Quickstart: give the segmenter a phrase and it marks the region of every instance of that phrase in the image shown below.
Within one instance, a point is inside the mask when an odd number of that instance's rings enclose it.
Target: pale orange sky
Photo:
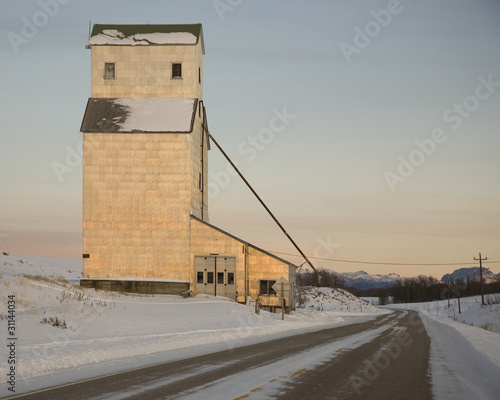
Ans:
[[[3,12],[0,27],[0,54],[4,79],[0,96],[2,139],[0,147],[0,251],[77,258],[81,257],[81,188],[80,125],[90,91],[90,53],[86,48],[89,18],[98,23],[202,23],[205,37],[204,96],[210,130],[307,255],[339,259],[408,263],[468,263],[480,252],[490,260],[500,260],[500,134],[500,3],[493,0],[402,1],[390,14],[390,22],[380,25],[381,14],[387,16],[387,1],[361,0],[354,2],[297,1],[273,2],[258,0],[243,2],[222,14],[205,0],[136,2],[129,0],[71,0],[27,37],[24,24],[42,11],[38,2],[10,2]],[[210,181],[213,195],[210,201],[211,223],[269,251],[296,252],[246,188],[226,168],[226,163],[214,147],[209,154]],[[370,273],[396,272],[404,276],[427,274],[439,277],[460,266],[393,266],[314,261],[320,266],[340,272],[364,269]],[[335,243],[326,254],[320,243]],[[486,265],[499,274],[500,263]],[[279,114],[282,125],[271,122]],[[65,167],[57,173],[53,165]]]

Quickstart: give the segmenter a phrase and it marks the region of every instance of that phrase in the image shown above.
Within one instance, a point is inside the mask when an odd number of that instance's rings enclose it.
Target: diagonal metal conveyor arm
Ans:
[[[317,276],[318,284],[320,283],[321,279],[319,272],[313,265],[292,238],[287,232],[279,221],[256,192],[229,157],[224,151],[215,139],[208,130],[206,132],[209,137],[221,152],[234,169],[252,192],[276,223],[301,255],[307,263],[315,272]]]

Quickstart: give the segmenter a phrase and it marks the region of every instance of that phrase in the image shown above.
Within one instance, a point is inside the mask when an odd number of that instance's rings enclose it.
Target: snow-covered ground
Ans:
[[[302,293],[303,306],[281,321],[281,315],[261,311],[260,315],[255,314],[253,307],[237,304],[222,297],[198,296],[186,299],[167,295],[146,296],[119,294],[81,288],[78,284],[81,273],[81,260],[74,260],[0,254],[0,337],[5,338],[0,347],[0,364],[3,375],[9,370],[6,362],[12,353],[5,339],[9,337],[8,314],[9,295],[15,295],[15,328],[16,394],[40,388],[161,362],[204,354],[304,332],[366,320],[391,311],[376,307],[341,290],[305,288]],[[500,390],[500,304],[480,307],[480,297],[462,299],[462,313],[458,315],[458,304],[452,299],[449,309],[447,301],[389,306],[420,311],[431,340],[431,373],[435,399],[497,399]],[[9,396],[7,381],[3,378],[0,382],[0,397]]]
[[[491,400],[500,399],[500,304],[481,306],[481,296],[476,296],[461,299],[461,313],[458,312],[458,303],[457,299],[451,299],[449,308],[447,300],[425,303],[393,304],[386,307],[413,310],[417,310],[421,315],[428,334],[431,340],[430,369],[432,380],[434,398],[439,399],[452,399]],[[487,304],[488,300],[493,304],[500,295],[490,295],[485,298]]]
[[[304,306],[281,320],[281,315],[262,311],[258,316],[253,307],[242,305],[221,297],[199,296],[186,299],[176,296],[159,295],[146,296],[119,294],[78,287],[82,264],[80,260],[73,260],[0,254],[0,337],[8,337],[8,295],[15,295],[15,324],[16,346],[14,350],[16,363],[16,394],[45,387],[160,362],[204,354],[300,333],[369,319],[388,312],[370,305],[344,291],[323,288],[319,292],[309,289]],[[0,357],[3,375],[10,349],[2,342]],[[6,380],[0,380],[0,398],[10,394]]]
[[[468,325],[482,328],[486,330],[500,334],[500,294],[484,295],[485,302],[486,306],[481,306],[481,296],[473,296],[460,299],[460,313],[457,299],[444,300],[424,303],[392,304],[387,306],[389,308],[401,308],[413,310],[417,310],[422,314],[437,317],[436,319],[449,321],[450,320],[456,321]]]

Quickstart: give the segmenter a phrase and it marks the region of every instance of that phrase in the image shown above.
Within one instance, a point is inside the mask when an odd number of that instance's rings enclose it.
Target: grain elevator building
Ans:
[[[83,136],[83,286],[135,292],[180,294],[186,292],[223,296],[242,302],[258,298],[263,307],[271,309],[279,305],[279,299],[271,286],[282,277],[295,284],[296,266],[210,224],[208,204],[208,151],[210,147],[207,118],[203,100],[203,56],[205,52],[202,25],[103,25],[95,24],[87,48],[91,49],[91,97],[88,101],[81,127]],[[294,307],[293,290],[286,302],[288,310]]]

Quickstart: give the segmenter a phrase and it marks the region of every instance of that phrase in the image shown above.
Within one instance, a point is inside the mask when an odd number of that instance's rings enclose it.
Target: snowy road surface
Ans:
[[[431,386],[428,371],[429,339],[417,312],[399,311],[389,315],[381,316],[373,320],[275,340],[188,359],[166,363],[76,383],[19,397],[23,399],[97,399],[101,400],[122,399],[289,399],[362,399],[431,399]]]

